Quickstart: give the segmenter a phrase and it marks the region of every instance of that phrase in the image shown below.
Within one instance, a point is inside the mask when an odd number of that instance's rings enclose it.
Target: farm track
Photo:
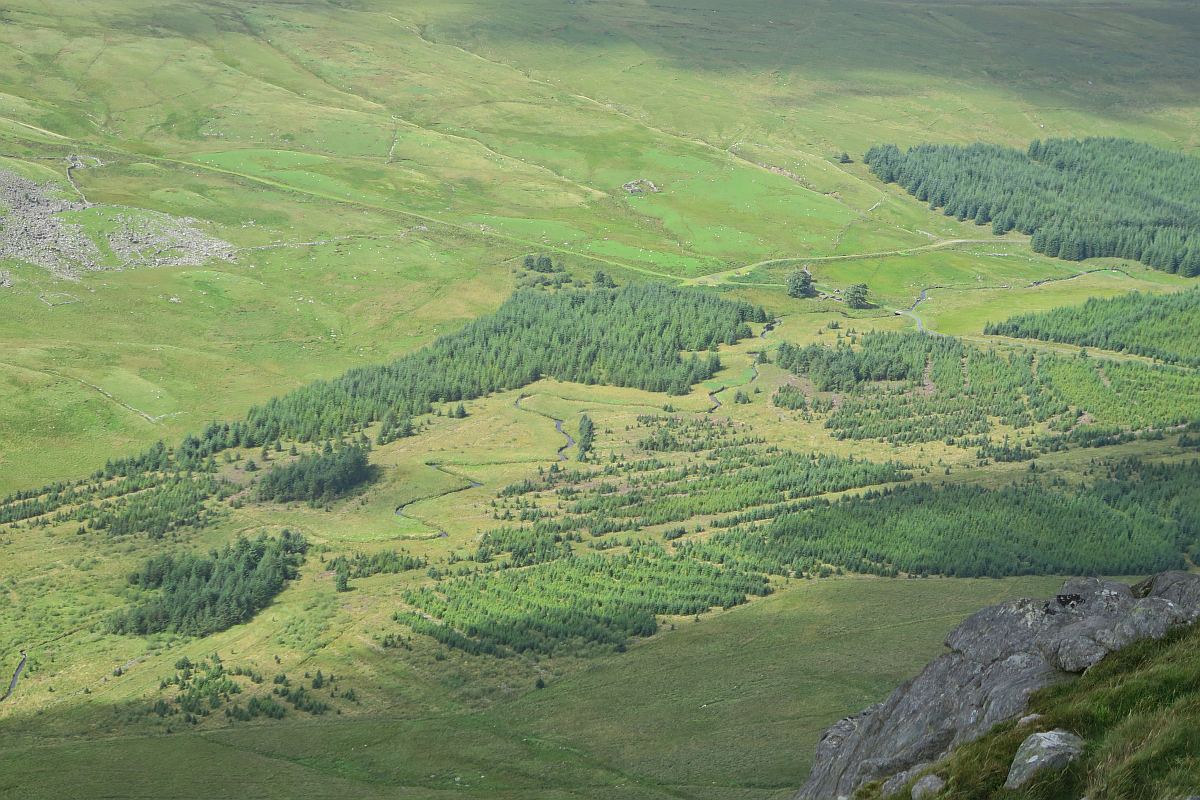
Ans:
[[[964,243],[1015,241],[1000,239],[953,239],[901,250],[811,257],[790,257],[766,260],[735,269],[689,279],[630,264],[540,242],[529,241],[498,232],[415,213],[360,199],[346,199],[332,194],[295,186],[248,173],[188,160],[162,157],[161,160],[185,166],[233,176],[276,188],[346,204],[370,208],[386,213],[400,215],[478,235],[500,239],[530,247],[585,259],[610,266],[689,285],[712,281],[722,281],[728,276],[738,272],[764,266],[800,262],[833,262],[858,260],[870,258],[915,255]],[[396,239],[402,237],[383,235],[362,234],[310,242],[281,242],[253,247],[239,248],[236,252],[314,245],[345,239]],[[75,182],[71,173],[75,168],[97,168],[105,166],[105,162],[93,156],[82,157],[74,154],[67,157],[67,181],[88,206],[92,205]],[[715,150],[719,149],[705,142],[658,131],[662,135]],[[747,164],[760,166],[735,154],[727,154]],[[82,158],[90,158],[98,162],[92,167],[82,163]],[[587,100],[599,104],[593,98],[581,97]],[[409,232],[425,226],[412,227]]]
[[[992,238],[988,239],[978,239],[958,238],[899,250],[825,256],[788,257],[762,261],[746,265],[735,269],[684,280],[684,285],[696,285],[712,282],[724,282],[730,277],[762,267],[802,262],[806,265],[812,263],[828,263],[859,260],[873,258],[900,257],[918,255],[947,248],[958,244],[971,243],[1011,243],[1024,244],[1024,240]],[[783,285],[781,284],[744,284],[748,285]]]
[[[904,249],[824,256],[799,256],[765,260],[734,269],[688,279],[639,266],[545,243],[531,241],[494,231],[420,214],[365,200],[339,197],[332,194],[295,186],[244,172],[176,158],[160,157],[162,161],[228,175],[286,191],[320,198],[333,202],[373,209],[387,214],[404,216],[427,224],[414,225],[403,235],[361,234],[323,239],[310,242],[281,242],[235,249],[232,254],[289,247],[315,246],[344,240],[359,239],[397,240],[417,230],[430,230],[428,224],[443,226],[482,237],[491,237],[530,248],[553,252],[686,285],[700,285],[713,282],[723,282],[737,273],[761,267],[799,262],[816,263],[851,261],[875,258],[918,255],[966,243],[1018,242],[1022,240],[992,238],[984,239],[957,238]],[[78,168],[93,169],[107,165],[95,156],[80,156],[72,154],[67,160],[67,181],[89,207],[93,205],[75,182],[71,171]],[[707,143],[684,138],[689,143],[712,148]],[[97,162],[95,166],[83,164],[81,158],[90,158]],[[731,153],[734,158],[752,165],[757,165]],[[774,286],[778,284],[743,284],[759,286]],[[10,156],[15,159],[26,160],[20,156]]]
[[[143,418],[151,424],[158,424],[159,420],[172,416],[189,413],[185,411],[175,412],[154,417],[130,405],[119,400],[102,388],[82,379],[72,377],[50,369],[43,369],[42,372],[66,379],[76,381],[81,384],[100,393],[114,403],[134,413]]]

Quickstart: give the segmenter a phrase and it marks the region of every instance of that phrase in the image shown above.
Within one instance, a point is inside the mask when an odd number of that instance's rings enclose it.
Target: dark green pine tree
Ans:
[[[578,456],[580,460],[587,460],[588,454],[592,451],[594,443],[594,424],[590,417],[583,413],[580,420],[579,427]]]

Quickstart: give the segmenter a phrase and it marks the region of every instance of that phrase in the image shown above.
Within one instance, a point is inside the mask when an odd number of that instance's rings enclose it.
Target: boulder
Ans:
[[[916,782],[911,791],[911,796],[912,800],[918,800],[938,794],[945,787],[946,781],[936,775],[926,775]]]
[[[1004,786],[1009,789],[1017,789],[1024,785],[1034,774],[1047,769],[1061,770],[1078,757],[1084,750],[1085,744],[1081,738],[1061,729],[1056,729],[1048,732],[1031,734],[1021,745],[1014,759]]]
[[[880,791],[880,799],[885,800],[901,793],[911,778],[925,768],[930,764],[919,764],[897,774],[886,780],[882,785]]]
[[[945,643],[949,651],[932,660],[920,674],[895,690],[887,699],[833,725],[820,736],[812,772],[794,800],[823,800],[852,795],[862,784],[886,780],[935,762],[957,746],[980,737],[999,722],[1025,714],[1030,693],[1074,676],[1112,652],[1142,638],[1162,636],[1168,629],[1193,622],[1200,616],[1200,576],[1166,571],[1131,588],[1117,581],[1093,578],[1068,579],[1059,594],[1048,600],[1020,599],[979,610],[947,635]],[[889,784],[898,792],[907,781]]]

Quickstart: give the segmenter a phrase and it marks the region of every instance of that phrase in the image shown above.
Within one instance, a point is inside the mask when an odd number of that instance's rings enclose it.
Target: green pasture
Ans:
[[[599,268],[618,279],[689,282],[763,305],[784,321],[771,333],[719,349],[724,371],[683,397],[549,380],[466,403],[469,417],[422,416],[418,435],[372,449],[378,479],[361,494],[321,508],[299,503],[228,508],[212,527],[155,540],[76,532],[77,524],[0,531],[0,667],[30,646],[31,667],[0,713],[0,796],[226,797],[231,796],[443,797],[470,792],[490,797],[788,798],[804,779],[820,729],[884,696],[939,651],[943,634],[973,610],[1011,596],[1051,594],[1058,580],[835,579],[778,583],[777,594],[727,612],[664,621],[660,633],[622,655],[591,660],[474,659],[414,635],[411,649],[382,647],[405,590],[431,581],[424,570],[352,580],[351,592],[336,595],[328,562],[341,553],[405,549],[446,570],[475,551],[480,533],[498,525],[497,492],[552,467],[582,468],[553,419],[576,439],[581,412],[595,420],[597,467],[635,453],[639,415],[676,412],[732,419],[778,447],[906,462],[926,480],[1002,486],[1024,477],[1027,464],[978,464],[973,452],[939,443],[835,442],[823,426],[772,407],[770,396],[793,377],[753,356],[787,342],[834,344],[840,332],[911,329],[910,305],[929,330],[980,339],[984,322],[1131,290],[1174,291],[1189,282],[1122,261],[1067,263],[1032,254],[1024,241],[947,217],[870,176],[860,157],[874,143],[997,141],[1023,147],[1033,137],[1118,135],[1198,153],[1200,13],[1190,2],[898,4],[884,0],[765,0],[635,4],[446,0],[174,5],[16,0],[0,14],[0,165],[73,201],[63,159],[74,153],[105,162],[72,173],[92,208],[63,215],[101,247],[120,214],[168,213],[239,249],[235,260],[198,266],[91,272],[71,281],[10,258],[0,263],[12,286],[0,288],[0,494],[80,476],[162,439],[170,446],[211,419],[238,420],[253,404],[360,364],[387,362],[493,309],[515,288],[524,255],[548,253],[583,286]],[[125,577],[157,553],[220,548],[237,535],[276,534],[287,526],[316,544],[298,580],[250,622],[204,639],[111,637],[99,631],[107,613],[139,599]],[[144,713],[180,656],[212,656],[267,673],[333,672],[361,698],[325,715],[243,726],[216,713],[196,728]],[[787,299],[783,275],[806,264],[824,293],[866,281],[876,307],[852,312],[838,299]],[[1075,484],[1089,473],[1094,450],[1040,457],[1037,466]],[[1108,448],[1104,455],[1185,458],[1171,437]],[[247,449],[221,472],[244,484]],[[645,178],[660,191],[630,195],[621,185]]]
[[[54,737],[56,729],[90,718],[103,729],[105,711],[49,709],[6,733],[39,737],[40,744],[11,740],[2,759],[10,784],[27,787],[32,796],[53,796],[69,784],[90,795],[125,774],[126,797],[224,797],[235,786],[269,797],[306,785],[305,796],[375,797],[400,788],[416,797],[438,797],[455,790],[492,796],[677,797],[786,798],[802,781],[821,729],[831,720],[881,698],[939,651],[946,632],[974,609],[1011,597],[1048,595],[1060,581],[1043,578],[996,581],[834,579],[781,586],[776,595],[699,623],[679,619],[676,627],[620,656],[592,661],[585,670],[549,680],[549,686],[471,713],[434,713],[399,702],[386,713],[284,721],[247,727],[225,725],[197,734],[157,727],[151,737],[118,735],[88,743]],[[377,653],[358,645],[353,659],[386,685],[397,680],[412,683],[407,696],[438,683],[395,661],[394,651]],[[173,751],[212,761],[213,770],[170,770],[152,776],[131,766],[151,753],[170,764]],[[188,646],[154,654],[123,680],[138,681],[137,675],[163,669]],[[335,619],[338,614],[310,601],[308,613]],[[437,664],[441,670],[463,669],[453,656]],[[221,649],[226,663],[236,663],[240,655]],[[344,636],[325,649],[336,652]]]
[[[844,579],[782,582],[776,595],[729,612],[664,620],[662,632],[622,656],[593,660],[476,659],[413,636],[412,650],[380,648],[404,589],[428,582],[423,570],[354,580],[348,594],[335,595],[327,561],[340,552],[402,548],[441,566],[471,554],[480,532],[494,526],[490,503],[500,489],[556,464],[571,470],[585,465],[557,461],[556,417],[574,437],[581,411],[595,419],[597,455],[631,453],[639,436],[637,415],[659,413],[660,394],[546,381],[470,403],[466,420],[435,416],[418,418],[419,435],[374,449],[381,476],[364,494],[318,509],[299,503],[231,509],[214,527],[158,542],[75,533],[71,525],[0,532],[0,556],[17,567],[2,593],[9,642],[40,642],[20,693],[3,712],[0,736],[14,736],[7,773],[22,787],[33,781],[53,795],[63,778],[45,775],[51,762],[81,764],[78,782],[99,786],[113,779],[108,767],[141,758],[148,740],[158,753],[220,745],[228,770],[206,784],[213,797],[237,783],[255,785],[255,770],[278,759],[316,784],[313,791],[365,797],[382,787],[405,786],[434,797],[454,777],[472,776],[472,790],[554,797],[559,791],[601,797],[633,789],[648,797],[784,797],[802,781],[818,732],[832,720],[882,697],[938,650],[941,637],[959,619],[980,607],[1012,595],[1045,595],[1058,585],[1055,578],[991,581]],[[111,608],[137,601],[138,589],[124,586],[124,575],[153,553],[221,546],[235,535],[275,534],[284,527],[302,532],[318,545],[297,582],[251,622],[200,640],[161,635],[141,640],[103,635],[96,628]],[[336,672],[361,700],[337,704],[342,714],[243,727],[215,716],[190,733],[172,719],[132,714],[156,697],[158,681],[181,654],[197,659],[217,651],[228,665],[244,663],[266,673]],[[767,406],[771,391],[790,378],[771,363],[750,371],[751,356],[782,341],[821,341],[863,323],[828,312],[790,313],[774,331],[720,350],[725,366],[717,383],[750,392],[750,405],[725,404],[712,415],[732,418],[776,444],[806,451],[832,449],[827,430],[780,414]],[[903,448],[862,441],[837,446],[840,453],[876,460],[899,457],[916,468],[953,463],[953,476],[931,475],[926,479],[1003,485],[1023,474],[1024,464],[975,469],[970,453],[936,443]],[[196,791],[194,771],[174,772],[130,789],[131,796],[186,796]],[[1090,468],[1086,450],[1041,458],[1039,467],[1074,481]],[[1173,451],[1170,442],[1134,442],[1112,452],[1156,458]],[[704,387],[685,398],[669,398],[675,408],[703,413],[712,407]],[[258,451],[244,451],[221,472],[243,482],[242,463]],[[99,736],[80,742],[72,733],[87,728]],[[876,317],[879,326],[904,324],[898,317]]]
[[[1012,289],[991,289],[967,290],[954,287],[929,290],[926,298],[915,311],[930,329],[957,335],[979,335],[985,322],[1002,320],[1016,313],[1047,310],[1058,306],[1083,304],[1089,297],[1108,297],[1131,291],[1155,292],[1176,291],[1190,287],[1194,281],[1152,270],[1141,265],[1111,260],[1102,260],[1094,266],[1084,261],[1086,268],[1098,271],[1082,273],[1077,265],[1067,265],[1075,274],[1037,286],[1010,284]],[[1106,261],[1113,261],[1114,270],[1097,269]]]
[[[463,261],[471,245],[400,227],[370,226],[367,234],[358,222],[335,235],[364,237],[247,252],[234,264],[89,273],[79,282],[57,280],[30,265],[13,267],[14,287],[0,296],[0,341],[5,342],[1,360],[9,374],[4,384],[0,457],[14,465],[0,471],[0,492],[62,476],[65,463],[76,476],[112,456],[136,452],[160,438],[172,442],[211,419],[238,415],[251,405],[320,377],[332,377],[355,363],[382,362],[434,338],[499,303],[508,292],[507,253],[493,255],[480,247],[475,261]],[[64,293],[79,301],[50,307],[41,296]],[[304,238],[289,231],[293,241],[317,241],[333,232],[319,230]]]

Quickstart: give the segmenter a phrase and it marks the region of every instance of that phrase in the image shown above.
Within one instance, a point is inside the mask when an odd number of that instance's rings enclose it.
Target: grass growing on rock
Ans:
[[[949,780],[942,797],[957,800],[984,800],[997,797],[1043,800],[1080,796],[1104,800],[1151,800],[1190,796],[1200,781],[1200,657],[1200,626],[1171,632],[1161,640],[1143,640],[1105,658],[1075,681],[1042,690],[1030,698],[1029,713],[1044,716],[1024,726],[1008,721],[975,742],[963,746],[929,770]],[[1050,771],[1038,774],[1019,790],[1002,789],[1017,748],[1031,733],[1063,728],[1084,738],[1088,746],[1082,756],[1061,773]],[[877,796],[878,783],[863,792],[863,799]]]

